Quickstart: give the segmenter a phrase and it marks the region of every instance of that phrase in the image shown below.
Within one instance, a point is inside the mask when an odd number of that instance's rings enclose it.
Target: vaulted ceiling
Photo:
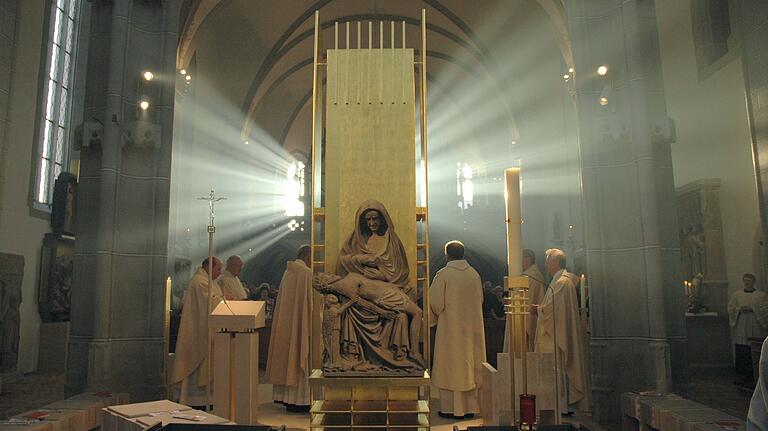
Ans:
[[[497,100],[493,101],[500,111],[505,111],[509,133],[514,136],[516,132],[515,118],[525,101],[515,100],[515,92],[509,90],[506,64],[510,57],[531,58],[541,54],[509,51],[526,50],[523,35],[541,39],[535,32],[544,31],[546,41],[536,50],[558,58],[558,63],[569,66],[573,64],[568,31],[561,0],[394,0],[386,1],[364,0],[295,0],[276,2],[265,0],[187,0],[182,9],[183,26],[178,49],[177,66],[184,69],[204,50],[208,60],[222,69],[220,89],[245,116],[242,132],[246,135],[251,124],[256,124],[281,144],[291,148],[293,142],[307,142],[309,132],[305,127],[295,128],[296,123],[306,124],[311,87],[314,13],[318,11],[325,41],[332,40],[334,22],[344,23],[359,21],[393,21],[406,23],[409,46],[420,39],[420,17],[422,7],[426,10],[428,34],[427,57],[430,86],[445,97],[455,99],[462,90],[455,82],[475,82],[496,87]],[[517,43],[498,43],[503,38],[517,38]],[[208,80],[216,79],[209,73]]]

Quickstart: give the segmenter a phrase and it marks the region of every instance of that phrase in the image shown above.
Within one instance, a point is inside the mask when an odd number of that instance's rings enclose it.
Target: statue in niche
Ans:
[[[416,290],[407,284],[409,271],[404,248],[396,234],[390,217],[383,205],[376,201],[365,201],[357,211],[355,230],[345,243],[339,255],[338,274],[319,273],[313,277],[313,287],[326,296],[323,327],[325,347],[324,372],[334,374],[422,375],[424,369],[423,360],[419,348],[422,312],[409,293]]]
[[[359,274],[369,279],[385,281],[401,287],[410,295],[415,295],[412,286],[408,286],[409,270],[405,250],[399,238],[395,232],[393,223],[383,204],[375,200],[367,200],[357,209],[355,217],[357,221],[356,228],[345,242],[340,251],[336,271],[338,275],[344,276],[350,273]]]

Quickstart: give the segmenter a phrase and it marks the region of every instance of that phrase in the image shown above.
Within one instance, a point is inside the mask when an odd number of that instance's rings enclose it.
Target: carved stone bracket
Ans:
[[[156,150],[160,148],[161,142],[161,126],[152,122],[142,121],[137,121],[123,126],[122,135],[122,148],[129,146],[138,149],[151,149]]]
[[[86,121],[77,126],[75,130],[75,139],[74,146],[77,151],[83,150],[81,148],[97,147],[101,148],[103,139],[103,133],[104,129],[103,125],[97,122],[92,122]]]

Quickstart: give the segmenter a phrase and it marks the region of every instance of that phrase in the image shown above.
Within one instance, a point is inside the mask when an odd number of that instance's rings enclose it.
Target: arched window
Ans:
[[[464,209],[472,207],[474,202],[474,196],[473,173],[471,166],[467,163],[463,162],[459,162],[457,165],[457,188],[458,204],[459,208]]]
[[[79,24],[80,0],[52,0],[49,33],[48,38],[43,99],[41,117],[34,201],[37,207],[49,209],[52,202],[53,188],[55,179],[65,168],[68,155],[68,140],[70,129],[70,119],[75,52]]]
[[[289,217],[303,217],[305,213],[305,206],[304,202],[305,192],[305,163],[299,160],[289,164],[286,174],[285,192],[283,198],[284,214]]]

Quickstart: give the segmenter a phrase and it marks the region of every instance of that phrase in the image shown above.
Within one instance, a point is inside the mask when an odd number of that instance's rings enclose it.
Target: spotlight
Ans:
[[[185,78],[185,80],[189,82],[189,80],[190,82],[192,78],[191,75],[186,75]]]
[[[572,67],[571,66],[568,70],[569,73],[574,73],[574,68]]]
[[[608,72],[608,65],[604,65],[606,64],[599,66],[597,70],[598,75],[603,76],[605,76]]]
[[[247,140],[245,140],[244,143],[245,145],[249,145],[249,141]]]
[[[141,110],[146,111],[149,107],[149,101],[145,99],[144,99],[140,101],[139,106]]]
[[[183,76],[187,74],[187,73],[186,69],[182,69],[178,72]]]
[[[154,74],[150,71],[145,71],[142,76],[143,76],[144,80],[148,81],[152,81],[154,77]]]
[[[569,81],[570,77],[570,75],[569,74],[565,74],[564,73],[563,78],[565,81]]]
[[[609,84],[605,84],[600,94],[599,99],[599,105],[604,106],[608,105],[611,91],[611,87]]]

